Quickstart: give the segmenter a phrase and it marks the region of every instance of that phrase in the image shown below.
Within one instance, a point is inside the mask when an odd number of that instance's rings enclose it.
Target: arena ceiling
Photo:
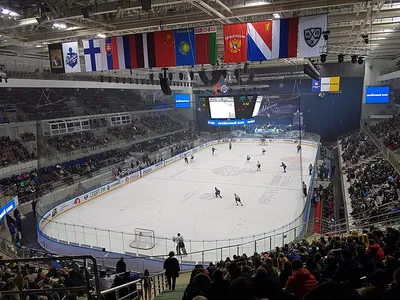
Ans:
[[[392,59],[400,56],[400,0],[376,0],[372,1],[346,0],[152,0],[152,8],[148,11],[142,10],[141,0],[9,0],[3,8],[0,19],[0,54],[36,57],[47,57],[47,44],[86,38],[96,38],[98,34],[111,35],[120,35],[162,30],[211,25],[218,25],[218,35],[219,51],[222,58],[222,24],[247,22],[279,17],[283,18],[328,13],[328,28],[330,32],[327,48],[320,51],[328,53],[328,61],[337,61],[337,54],[345,54],[347,59],[353,54],[370,58],[385,58]],[[294,59],[269,64],[299,64],[303,61]]]

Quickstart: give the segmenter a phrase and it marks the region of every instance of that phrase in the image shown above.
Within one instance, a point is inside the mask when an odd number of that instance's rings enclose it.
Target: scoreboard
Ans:
[[[199,106],[198,110],[207,114],[207,118],[216,119],[245,119],[252,118],[257,116],[260,109],[262,100],[262,96],[251,94],[253,95],[225,95],[220,97],[216,96],[199,96]]]

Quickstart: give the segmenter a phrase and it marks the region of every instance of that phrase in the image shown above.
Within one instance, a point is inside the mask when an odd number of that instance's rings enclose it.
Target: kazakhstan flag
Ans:
[[[176,58],[176,66],[188,66],[195,65],[196,59],[194,28],[190,28],[188,29],[182,29],[174,31],[175,50]]]

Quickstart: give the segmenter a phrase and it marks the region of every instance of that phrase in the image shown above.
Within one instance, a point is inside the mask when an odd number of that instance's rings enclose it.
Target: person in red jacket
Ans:
[[[379,244],[378,244],[374,241],[376,240],[370,239],[370,244],[367,250],[367,255],[371,256],[374,260],[376,262],[380,262],[384,260],[384,251]]]
[[[293,260],[292,263],[293,275],[289,277],[285,287],[285,291],[292,293],[296,296],[297,299],[301,300],[306,293],[311,290],[317,286],[317,282],[314,276],[305,268],[303,268],[303,263],[299,260]]]

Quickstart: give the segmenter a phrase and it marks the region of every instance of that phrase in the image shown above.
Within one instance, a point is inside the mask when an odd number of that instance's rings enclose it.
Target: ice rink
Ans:
[[[157,245],[151,250],[152,255],[164,254],[171,249],[164,245],[161,240],[169,240],[179,232],[185,237],[188,251],[196,251],[203,247],[219,246],[217,241],[207,246],[201,245],[201,240],[225,240],[245,237],[279,228],[293,221],[302,211],[305,199],[302,194],[300,159],[295,143],[271,143],[267,146],[262,146],[257,142],[234,143],[231,151],[225,143],[216,145],[217,150],[215,155],[211,155],[211,146],[195,153],[194,163],[185,164],[182,159],[144,177],[61,214],[42,229],[45,234],[54,238],[93,246],[104,247],[115,252],[138,251],[129,248],[129,243],[136,239],[127,233],[134,233],[137,228],[154,230]],[[312,146],[303,145],[302,154],[303,179],[308,187],[310,179],[308,168],[310,163],[314,164],[317,148]],[[236,206],[234,199],[234,193],[239,194],[244,206]],[[214,197],[214,186],[221,190],[222,199]],[[281,162],[287,164],[287,173],[282,173]],[[261,171],[256,171],[257,159],[261,164]],[[93,232],[91,228],[103,229],[103,233]],[[246,155],[251,155],[250,163],[246,163]],[[262,147],[266,148],[266,155],[262,155]]]

